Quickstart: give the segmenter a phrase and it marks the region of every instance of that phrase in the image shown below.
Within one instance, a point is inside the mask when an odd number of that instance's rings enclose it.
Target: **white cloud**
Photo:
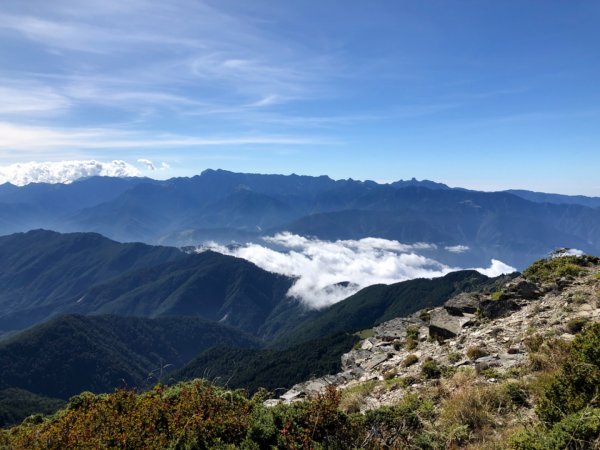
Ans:
[[[156,168],[153,162],[150,160],[142,158],[141,158],[137,160],[137,162],[145,166],[148,170],[155,171],[156,169]]]
[[[33,126],[0,121],[0,157],[4,151],[13,152],[17,150],[26,154],[41,153],[50,150],[57,150],[64,154],[64,150],[73,149],[79,150],[88,149],[112,149],[147,148],[200,147],[257,145],[304,145],[325,142],[302,137],[279,135],[263,135],[202,137],[185,135],[163,134],[153,135],[142,132],[135,132],[122,129],[100,128],[64,128]]]
[[[512,273],[517,271],[517,269],[502,262],[493,258],[491,261],[491,266],[488,268],[475,268],[473,269],[489,277],[495,277],[503,274],[507,274]]]
[[[69,109],[71,105],[70,100],[52,88],[29,82],[18,82],[2,79],[0,87],[0,114],[9,116],[22,115],[44,115],[61,113]]]
[[[320,308],[337,302],[353,294],[363,287],[380,283],[388,284],[416,278],[430,278],[442,276],[459,268],[450,267],[435,260],[418,254],[420,250],[434,249],[436,245],[423,243],[411,245],[379,238],[369,238],[353,240],[325,241],[287,233],[282,233],[265,239],[269,247],[254,243],[233,247],[228,247],[210,243],[198,250],[209,248],[222,253],[243,258],[254,263],[263,269],[297,278],[288,294],[300,299],[311,307]],[[515,269],[499,261],[492,260],[491,266],[487,268],[475,269],[489,276],[494,276],[515,271]],[[351,282],[348,286],[339,285],[343,282]]]
[[[468,246],[464,245],[455,245],[453,246],[446,246],[445,249],[446,250],[449,252],[454,253],[464,253],[470,250],[470,248]]]
[[[155,172],[155,171],[160,172],[168,170],[172,167],[166,162],[161,162],[156,164],[151,160],[145,158],[141,158],[137,160],[138,163],[145,167],[145,169]]]
[[[82,177],[99,176],[124,177],[140,176],[139,170],[124,161],[116,160],[109,162],[103,162],[92,160],[74,160],[72,161],[48,162],[33,162],[14,164],[7,166],[0,166],[0,183],[8,182],[15,185],[22,186],[31,183],[70,183]]]

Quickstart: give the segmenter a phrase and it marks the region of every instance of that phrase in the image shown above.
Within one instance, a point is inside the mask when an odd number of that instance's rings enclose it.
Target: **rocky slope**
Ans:
[[[519,376],[521,369],[531,365],[536,339],[556,337],[570,342],[587,322],[600,322],[600,264],[597,257],[573,258],[576,264],[557,262],[560,266],[556,272],[549,274],[531,269],[489,294],[460,294],[452,298],[441,307],[419,311],[409,317],[393,319],[365,332],[373,335],[358,343],[353,350],[342,356],[342,372],[300,383],[275,400],[268,400],[268,404],[289,403],[323,392],[327,386],[333,385],[347,394],[347,408],[363,411],[398,403],[406,394],[446,382],[451,385],[455,372],[470,373],[472,383],[493,383]],[[562,265],[567,265],[569,270],[563,270]],[[562,269],[566,276],[559,276]]]

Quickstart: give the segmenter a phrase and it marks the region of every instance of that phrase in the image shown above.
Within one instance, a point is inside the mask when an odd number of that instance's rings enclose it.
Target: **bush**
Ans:
[[[346,389],[341,392],[340,407],[342,410],[350,413],[359,412],[364,403],[365,398],[371,393],[377,384],[376,380],[367,381]]]
[[[563,419],[566,415],[574,413],[586,407],[600,407],[600,323],[595,323],[587,328],[575,338],[572,344],[570,353],[558,374],[548,385],[545,389],[536,411],[541,420],[547,424],[553,424]]]
[[[407,338],[411,338],[415,340],[418,340],[419,338],[419,328],[415,326],[408,326],[406,330],[406,336]]]
[[[408,337],[405,342],[405,348],[410,351],[410,350],[414,350],[418,345],[418,340],[415,339],[411,337]]]
[[[418,363],[418,358],[416,355],[412,354],[411,354],[407,356],[402,363],[403,368],[404,367],[408,367],[415,364],[417,361]]]
[[[563,256],[559,257],[549,258],[536,261],[523,272],[523,276],[530,281],[539,282],[543,282],[554,281],[560,278],[570,276],[574,277],[580,275],[583,271],[583,266],[595,261],[594,257]]]
[[[508,296],[504,291],[498,290],[500,291],[496,291],[491,294],[491,299],[495,301],[499,301],[508,298]]]
[[[408,394],[397,405],[379,408],[375,410],[369,411],[365,414],[365,428],[377,431],[372,438],[363,443],[362,447],[373,448],[431,448],[432,440],[427,438],[423,433],[425,426],[425,421],[433,417],[433,405],[430,400],[422,398],[414,394]]]
[[[566,327],[567,331],[572,334],[576,334],[580,332],[584,327],[588,321],[588,319],[583,317],[579,317],[571,319],[567,322]]]
[[[517,450],[535,450],[558,449],[583,450],[587,449],[598,448],[600,441],[600,409],[596,408],[586,408],[578,412],[567,416],[548,430],[541,427],[522,431],[513,436],[510,443],[511,447]]]
[[[429,310],[424,310],[419,313],[419,317],[422,321],[427,323],[429,322],[431,318],[431,314]],[[600,277],[599,278],[597,279],[600,279]],[[598,274],[599,276],[600,274]]]
[[[470,346],[466,351],[466,355],[469,359],[474,360],[488,355],[488,353],[484,348],[477,346]]]
[[[462,359],[463,355],[461,353],[457,352],[452,352],[448,354],[448,360],[450,363],[454,363],[458,362]]]
[[[428,359],[423,362],[421,368],[421,372],[424,377],[428,379],[434,379],[442,377],[443,370],[439,363],[438,363],[432,359]]]
[[[465,429],[469,432],[478,432],[496,423],[495,415],[509,411],[512,404],[512,400],[505,388],[501,386],[487,385],[482,386],[468,386],[461,388],[456,391],[448,398],[442,402],[440,417],[441,423],[448,429]],[[459,445],[465,442],[455,442]],[[460,440],[465,440],[463,436]]]

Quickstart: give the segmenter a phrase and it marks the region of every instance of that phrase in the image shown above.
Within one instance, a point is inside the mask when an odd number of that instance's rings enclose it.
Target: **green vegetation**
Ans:
[[[523,276],[528,279],[535,282],[544,282],[555,281],[560,278],[570,276],[574,277],[579,275],[583,272],[585,267],[591,264],[597,264],[600,260],[599,258],[591,256],[562,256],[560,257],[553,257],[539,260],[535,262],[523,272]]]
[[[491,297],[492,300],[497,301],[503,300],[507,298],[507,294],[503,291],[501,290],[496,291],[492,292]]]
[[[211,349],[195,358],[185,367],[169,376],[167,380],[181,381],[196,378],[206,378],[212,380],[217,384],[233,388],[244,388],[253,393],[262,388],[270,390],[288,388],[313,376],[320,376],[339,372],[341,368],[341,355],[349,351],[360,340],[357,336],[344,333],[340,333],[336,335],[307,342],[284,350],[268,349],[251,349],[219,348]]]
[[[488,352],[484,349],[478,346],[470,346],[466,351],[466,355],[469,359],[474,360],[488,355]]]
[[[443,372],[443,367],[437,362],[430,358],[425,360],[422,364],[421,369],[421,373],[425,379],[434,379],[442,377]]]
[[[374,285],[363,289],[349,298],[322,311],[315,315],[310,315],[297,326],[280,337],[274,345],[283,347],[339,332],[351,332],[368,329],[382,322],[398,317],[405,317],[421,309],[439,306],[454,295],[461,292],[487,289],[495,285],[497,279],[490,279],[474,271],[460,271],[450,273],[443,277],[431,279],[416,279],[389,285]]]
[[[82,391],[109,392],[118,387],[145,388],[154,384],[159,380],[161,373],[183,366],[199,352],[219,344],[244,347],[257,347],[257,340],[237,330],[215,323],[196,318],[175,317],[155,319],[109,316],[63,316],[16,335],[0,343],[0,389],[12,387],[21,388],[40,395],[65,399]]]
[[[551,381],[544,391],[536,412],[544,423],[552,424],[558,422],[568,415],[579,411],[587,407],[600,407],[600,322],[590,326],[577,336],[571,347],[570,352],[556,377]]]
[[[15,424],[20,422],[27,417],[33,414],[49,414],[53,413],[64,405],[64,401],[60,400],[36,395],[30,392],[20,389],[10,388],[8,389],[0,390],[0,428]]]
[[[375,334],[374,330],[371,327],[370,329],[366,329],[355,333],[353,334],[358,337],[362,340],[369,338],[374,336]]]
[[[408,367],[417,363],[419,359],[416,355],[412,354],[411,354],[407,356],[402,363],[403,368],[404,367]]]
[[[461,353],[457,352],[452,352],[448,354],[448,361],[451,363],[456,363],[460,361],[463,357],[463,356]]]
[[[210,448],[233,449],[287,448],[302,449],[384,448],[433,449],[452,448],[537,450],[597,448],[600,441],[600,324],[586,326],[571,344],[556,345],[558,341],[544,340],[536,346],[538,353],[545,353],[553,363],[541,371],[530,372],[527,377],[495,383],[484,382],[471,370],[459,370],[446,378],[416,390],[410,387],[416,380],[369,381],[340,392],[332,388],[313,400],[268,407],[264,406],[265,391],[260,391],[249,399],[243,391],[225,390],[202,380],[181,383],[170,387],[160,386],[139,395],[128,389],[101,395],[83,393],[71,399],[66,408],[49,417],[32,417],[16,427],[0,431],[0,448],[25,449],[98,448],[197,449]],[[360,413],[366,397],[385,386],[409,389],[397,404]],[[422,363],[436,378],[446,374],[443,367],[431,360]],[[531,405],[535,405],[536,417],[523,420],[520,415],[531,416]]]
[[[297,303],[283,301],[292,283],[290,278],[268,272],[244,260],[208,251],[200,254],[187,255],[185,259],[127,273],[88,290],[85,294],[85,300],[78,304],[81,314],[112,314],[148,317],[173,316],[194,316],[217,322],[223,320],[226,324],[258,336],[262,327],[276,328],[284,324],[268,324],[270,318],[281,320],[279,308],[294,307]],[[287,317],[296,319],[291,310],[287,309]]]
[[[64,234],[43,230],[35,230],[29,232],[0,237],[0,330],[18,330],[46,320],[50,315],[64,311],[65,302],[71,300],[74,304],[89,286],[104,282],[125,272],[183,259],[186,255],[174,248],[129,243],[125,244],[115,242],[95,233],[76,233]]]
[[[584,317],[578,317],[569,320],[566,325],[566,328],[569,333],[574,334],[579,333],[584,327],[588,322],[588,319]]]
[[[529,384],[529,389],[536,398],[536,411],[539,421],[535,426],[521,429],[510,439],[511,447],[520,450],[571,449],[580,449],[597,448],[600,441],[600,323],[596,323],[585,328],[570,345],[557,345],[560,341],[555,340],[542,342],[533,357],[538,359],[544,354],[544,365],[534,367],[543,371]]]

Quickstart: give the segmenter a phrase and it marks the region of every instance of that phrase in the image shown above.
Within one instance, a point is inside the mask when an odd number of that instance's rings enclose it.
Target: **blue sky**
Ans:
[[[516,188],[600,196],[600,2],[518,1],[240,1],[52,0],[3,0],[0,17],[0,166],[31,161],[94,159],[105,161],[120,159],[139,166],[145,174],[159,178],[196,174],[208,167],[263,173],[292,173],[384,181],[415,177],[432,179],[453,185],[489,190]],[[152,160],[158,168],[153,172],[136,162],[140,159]]]

